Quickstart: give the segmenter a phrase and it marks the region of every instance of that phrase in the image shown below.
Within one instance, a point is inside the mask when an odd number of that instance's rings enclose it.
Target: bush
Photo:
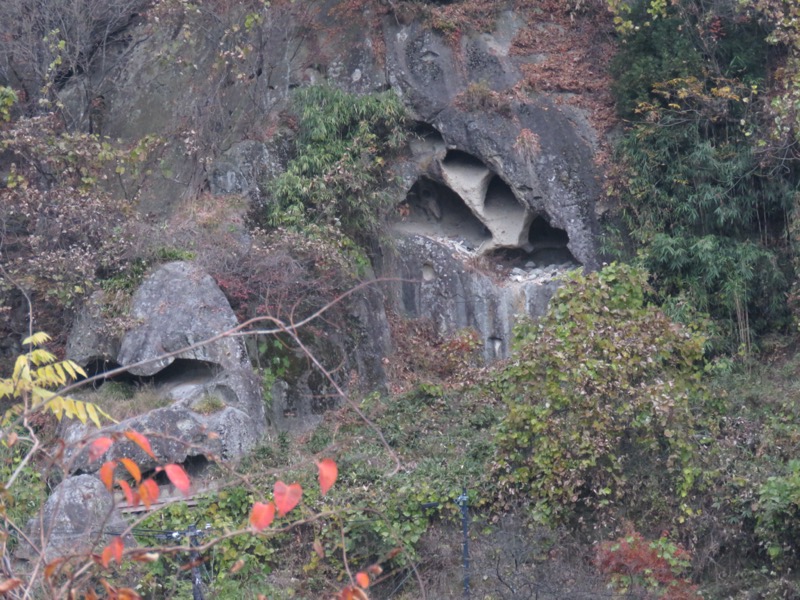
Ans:
[[[647,598],[666,598],[670,600],[687,600],[700,597],[696,587],[683,577],[690,567],[690,555],[681,547],[663,536],[657,540],[649,541],[637,532],[633,531],[618,540],[599,544],[596,550],[595,563],[599,571],[608,578],[615,589],[626,595],[642,590],[647,594]]]
[[[400,148],[405,140],[405,111],[401,102],[392,92],[358,96],[327,86],[314,86],[297,90],[294,99],[294,109],[298,117],[296,156],[288,165],[286,172],[266,185],[271,201],[266,207],[266,220],[270,226],[303,229],[313,224],[318,227],[333,226],[358,244],[364,244],[376,238],[382,232],[383,220],[393,201],[387,190],[392,179],[385,165],[386,155]]]
[[[692,511],[685,501],[700,471],[693,458],[699,451],[700,427],[692,411],[706,399],[702,382],[704,337],[674,323],[645,299],[647,273],[627,266],[614,264],[588,276],[575,273],[553,298],[548,314],[537,324],[518,328],[515,355],[493,382],[497,396],[507,404],[509,410],[500,427],[496,468],[509,495],[532,498],[535,516],[542,521],[563,521],[582,516],[581,509],[596,511],[594,517],[602,520],[605,510],[625,502],[632,511],[650,502],[649,511],[665,502],[661,516],[680,507],[685,515]]]
[[[788,464],[788,474],[770,477],[761,487],[759,495],[756,532],[771,559],[778,564],[787,564],[791,561],[797,559],[800,548],[800,460],[791,460]]]

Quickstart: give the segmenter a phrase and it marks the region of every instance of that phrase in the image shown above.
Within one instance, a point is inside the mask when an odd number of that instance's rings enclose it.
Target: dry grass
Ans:
[[[79,394],[80,399],[95,404],[119,421],[144,414],[154,409],[166,407],[172,404],[172,400],[159,392],[158,388],[152,385],[135,385],[130,383],[109,381],[105,383],[96,390],[83,392]]]

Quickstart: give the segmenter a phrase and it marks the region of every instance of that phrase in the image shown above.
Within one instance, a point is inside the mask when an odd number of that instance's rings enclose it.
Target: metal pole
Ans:
[[[463,542],[462,546],[463,550],[464,588],[464,599],[470,599],[470,568],[469,545],[468,528],[469,524],[468,503],[468,498],[466,488],[464,488],[462,494],[455,500],[461,509],[462,521]]]
[[[202,583],[199,565],[199,553],[193,549],[190,553],[191,567],[193,600],[204,600],[202,589]],[[197,546],[197,538],[199,534],[194,524],[188,526],[189,527],[187,532],[190,540],[190,546],[193,547]]]

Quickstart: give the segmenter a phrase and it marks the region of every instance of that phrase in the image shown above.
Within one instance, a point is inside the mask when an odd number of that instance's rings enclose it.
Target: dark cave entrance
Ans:
[[[539,215],[532,222],[529,229],[527,247],[529,260],[534,262],[536,266],[570,264],[576,266],[580,265],[568,248],[569,237],[566,231],[552,226],[543,216]]]
[[[394,226],[398,231],[433,237],[444,237],[460,241],[469,249],[475,250],[486,241],[491,240],[491,234],[483,224],[456,193],[445,185],[422,176],[411,188],[407,194],[405,203],[400,207],[400,217]]]

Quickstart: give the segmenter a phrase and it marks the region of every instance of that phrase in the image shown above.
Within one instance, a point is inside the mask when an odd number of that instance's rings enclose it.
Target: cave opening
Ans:
[[[395,229],[402,232],[435,237],[445,237],[461,241],[467,248],[475,250],[492,237],[485,225],[478,219],[457,193],[447,186],[425,177],[420,177],[408,192],[405,203],[400,207],[400,218],[394,225]]]
[[[463,151],[455,149],[449,149],[447,152],[442,164],[447,167],[458,167],[470,169],[475,169],[488,170],[488,167],[479,159],[473,155]]]
[[[530,261],[534,262],[537,266],[569,264],[580,265],[568,248],[569,236],[565,230],[552,226],[544,216],[539,215],[530,223],[527,248]]]

